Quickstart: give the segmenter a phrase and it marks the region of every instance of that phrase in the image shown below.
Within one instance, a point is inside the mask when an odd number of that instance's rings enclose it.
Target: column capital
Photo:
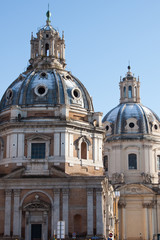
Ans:
[[[55,189],[57,188],[53,189],[54,194],[59,194],[60,193],[60,189]]]
[[[154,201],[142,203],[143,208],[153,208],[155,206],[156,202],[153,200]]]
[[[12,189],[5,189],[5,195],[7,196],[11,196],[12,192]]]
[[[17,197],[20,195],[21,190],[19,189],[14,189],[13,192],[14,192],[14,196],[18,196]]]
[[[96,192],[97,194],[101,194],[103,191],[103,189],[101,188],[96,188]]]
[[[122,201],[124,202],[120,201],[119,200],[118,206],[121,208],[125,208],[126,206],[126,202]]]
[[[62,191],[63,195],[68,195],[69,191],[69,189],[67,188],[63,188]]]
[[[89,194],[93,194],[93,188],[87,188],[87,192],[88,196]]]

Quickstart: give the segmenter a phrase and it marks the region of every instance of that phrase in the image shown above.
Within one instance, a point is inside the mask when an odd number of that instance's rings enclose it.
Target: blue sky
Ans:
[[[142,104],[150,108],[160,116],[160,18],[160,0],[58,0],[29,0],[25,1],[19,0],[6,0],[0,2],[1,11],[0,18],[0,27],[1,31],[0,44],[1,87],[0,92],[1,98],[7,88],[26,68],[30,57],[30,43],[31,31],[36,36],[37,29],[45,24],[46,20],[46,13],[49,2],[51,14],[51,22],[53,27],[60,31],[60,35],[64,30],[65,37],[67,70],[71,71],[85,86],[93,98],[93,102],[95,111],[99,111],[105,114],[119,103],[119,84],[120,76],[124,77],[127,71],[128,62],[130,61],[131,69],[136,77],[140,76],[141,87],[140,92]]]

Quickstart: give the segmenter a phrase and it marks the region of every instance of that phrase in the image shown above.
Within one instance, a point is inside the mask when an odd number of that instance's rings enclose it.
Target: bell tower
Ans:
[[[122,80],[121,79],[119,84],[120,88],[120,103],[129,103],[127,102],[136,103],[140,103],[140,87],[139,76],[138,78],[138,82],[137,80],[133,75],[131,71],[130,72],[131,67],[129,65],[128,67],[128,71],[125,77]]]
[[[43,66],[43,69],[46,65],[47,69],[49,67],[53,68],[54,67],[64,69],[66,65],[65,62],[65,49],[64,32],[62,33],[62,37],[59,36],[59,32],[52,27],[51,24],[50,18],[52,13],[48,10],[46,14],[47,18],[45,26],[39,30],[37,34],[37,38],[34,37],[32,33],[31,38],[31,57],[29,61],[32,67],[37,67],[39,68]]]

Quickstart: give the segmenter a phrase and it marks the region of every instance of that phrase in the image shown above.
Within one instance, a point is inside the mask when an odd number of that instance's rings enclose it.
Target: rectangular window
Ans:
[[[160,171],[160,155],[157,155],[157,170]]]
[[[137,169],[137,155],[135,154],[129,154],[128,157],[128,161],[129,169],[134,170],[132,169]]]
[[[45,157],[45,143],[32,143],[31,146],[31,158],[34,159],[44,159]]]

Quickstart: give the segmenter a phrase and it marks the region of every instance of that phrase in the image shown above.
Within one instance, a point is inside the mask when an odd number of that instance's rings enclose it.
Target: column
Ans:
[[[87,189],[87,235],[89,236],[93,236],[93,189],[91,188],[92,189]]]
[[[124,202],[119,202],[119,207],[121,207],[121,239],[124,240],[126,239],[126,226],[125,211],[126,203]]]
[[[21,190],[17,189],[15,190],[14,191],[14,206],[13,221],[13,236],[19,236],[20,232],[20,229],[21,227],[19,223],[20,216],[19,211],[20,195],[20,191]]]
[[[53,216],[54,214],[53,221],[53,226],[52,235],[55,231],[56,233],[57,228],[57,224],[59,220],[60,222],[60,189],[54,189],[54,211]]]
[[[103,217],[103,204],[102,197],[103,197],[102,193],[102,189],[100,188],[101,189],[96,189],[96,234],[98,235],[102,235],[100,236],[104,235]]]
[[[65,235],[68,235],[68,195],[69,189],[62,189],[63,197],[61,198],[63,198],[62,202],[63,200],[62,211],[62,218],[64,222],[65,220]]]
[[[5,220],[4,231],[4,235],[6,236],[10,236],[11,224],[11,195],[12,191],[13,190],[7,189],[5,191]]]

